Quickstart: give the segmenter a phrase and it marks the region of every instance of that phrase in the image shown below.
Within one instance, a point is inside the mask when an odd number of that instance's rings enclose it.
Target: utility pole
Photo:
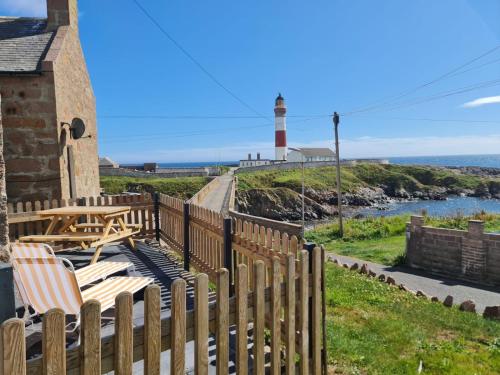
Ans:
[[[336,112],[334,112],[333,118],[335,137],[336,166],[336,173],[337,195],[338,206],[339,228],[339,234],[342,239],[343,235],[343,229],[342,208],[342,196],[341,192],[340,159],[339,143],[338,134],[338,127],[340,120],[339,114]]]
[[[302,153],[302,159],[301,157],[302,165],[302,198],[301,196],[302,204],[302,238],[305,238],[305,182],[304,163],[304,156]]]

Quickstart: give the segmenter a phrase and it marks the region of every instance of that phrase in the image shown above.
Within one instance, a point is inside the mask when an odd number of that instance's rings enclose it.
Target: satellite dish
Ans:
[[[72,138],[76,140],[81,139],[84,134],[86,129],[85,124],[83,120],[79,118],[74,118],[71,123],[70,129],[71,131]]]

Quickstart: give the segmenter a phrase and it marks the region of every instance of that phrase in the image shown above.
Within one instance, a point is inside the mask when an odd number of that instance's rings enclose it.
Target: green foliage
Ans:
[[[302,184],[302,169],[290,169],[288,170],[270,170],[254,172],[245,172],[244,170],[238,174],[238,189],[243,190],[261,188],[273,188],[284,187],[289,188],[300,193]],[[336,173],[334,167],[322,167],[320,168],[309,168],[304,170],[304,178],[305,186],[318,190],[332,190],[335,186]],[[343,182],[343,189],[349,191],[364,184],[349,170],[345,168],[341,170],[341,175]]]
[[[211,180],[204,177],[159,178],[137,178],[117,176],[101,176],[101,186],[106,194],[119,194],[125,191],[142,192],[147,192],[152,193],[156,191],[162,193],[175,197],[186,199],[190,198]]]
[[[410,215],[400,215],[402,216],[372,217],[360,219],[349,219],[344,221],[344,237],[340,239],[338,221],[318,227],[306,233],[306,238],[311,241],[325,246],[327,250],[343,255],[351,256],[383,264],[392,265],[400,263],[404,253],[406,224],[410,219]],[[435,217],[425,216],[424,220],[426,225],[443,228],[466,230],[470,219],[485,221],[485,232],[500,232],[500,215],[480,212],[470,216],[466,216],[458,214],[450,217]]]
[[[378,281],[332,265],[326,267],[327,334],[328,356],[330,366],[335,367],[336,373],[349,374],[416,374],[421,361],[424,374],[494,374],[500,367],[500,323],[484,319],[476,314],[460,312],[457,308],[446,308],[441,304],[433,303]]]
[[[500,179],[487,178],[463,174],[458,171],[433,167],[371,164],[358,164],[353,166],[342,166],[341,172],[343,191],[352,191],[357,188],[365,186],[386,186],[387,190],[393,192],[402,188],[410,192],[428,190],[433,187],[444,187],[452,191],[463,189],[476,190],[483,185],[487,187],[500,190]],[[253,172],[247,172],[243,171],[239,173],[239,189],[243,190],[257,188],[287,187],[300,192],[302,180],[302,169],[298,169],[278,170],[268,170]],[[318,190],[334,190],[336,173],[334,167],[305,168],[305,186]]]

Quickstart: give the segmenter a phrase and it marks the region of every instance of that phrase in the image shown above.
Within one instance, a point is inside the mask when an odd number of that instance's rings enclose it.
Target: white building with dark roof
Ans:
[[[288,148],[291,150],[287,156],[287,162],[312,162],[331,161],[335,161],[336,157],[334,151],[328,148]]]

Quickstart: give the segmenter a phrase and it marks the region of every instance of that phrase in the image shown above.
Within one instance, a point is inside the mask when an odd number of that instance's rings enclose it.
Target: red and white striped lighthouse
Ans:
[[[286,161],[287,155],[286,127],[286,108],[284,98],[279,94],[275,101],[275,106],[274,110],[275,114],[275,160],[280,161]]]

